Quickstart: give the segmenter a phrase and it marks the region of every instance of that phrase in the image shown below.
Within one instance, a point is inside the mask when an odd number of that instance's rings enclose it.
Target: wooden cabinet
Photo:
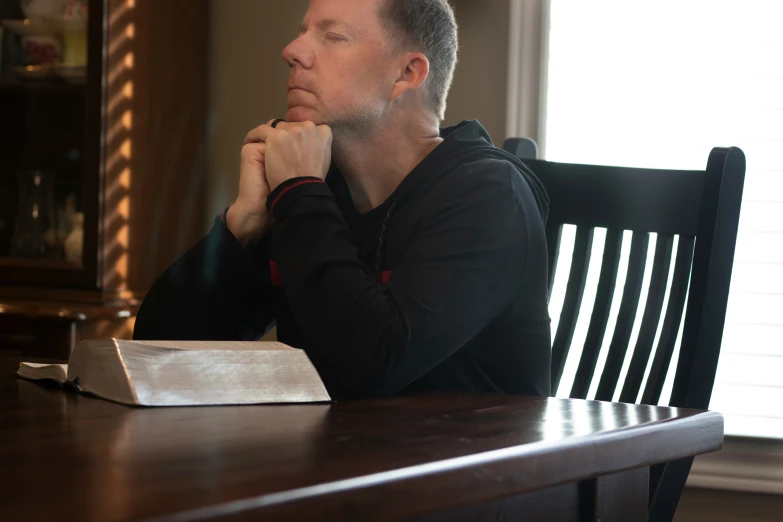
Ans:
[[[32,61],[34,54],[25,55],[36,38],[17,38],[17,63],[8,63],[8,48],[0,77],[0,350],[66,359],[74,343],[85,337],[129,337],[139,301],[157,276],[203,234],[204,212],[208,46],[208,0],[87,0],[88,15],[85,26],[86,64],[82,78],[62,75],[57,71],[36,76],[35,64],[26,72],[20,60]],[[5,23],[4,40],[21,23],[34,28],[39,20]],[[62,30],[56,29],[48,36],[66,41]]]

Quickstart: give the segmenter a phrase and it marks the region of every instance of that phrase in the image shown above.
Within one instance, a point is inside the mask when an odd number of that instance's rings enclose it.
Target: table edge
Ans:
[[[652,421],[640,425],[571,437],[557,441],[542,441],[452,458],[310,486],[230,501],[153,518],[157,522],[204,520],[257,510],[288,503],[338,495],[357,490],[374,490],[390,483],[414,494],[417,490],[416,482],[426,479],[428,487],[437,487],[437,480],[446,481],[458,474],[470,473],[479,465],[484,476],[509,475],[509,469],[529,458],[536,457],[546,464],[554,458],[562,458],[562,453],[575,451],[585,445],[591,447],[589,453],[593,458],[578,467],[572,466],[574,473],[554,480],[525,481],[523,477],[514,477],[503,485],[503,495],[521,494],[595,477],[719,450],[723,447],[724,420],[720,412],[702,411],[684,418],[671,418]],[[631,442],[637,447],[650,449],[646,452],[639,451],[620,465],[616,465],[601,457],[602,451],[619,442]],[[478,488],[471,488],[469,496],[479,498],[482,480],[476,480]],[[433,509],[443,509],[451,506],[433,505]],[[696,429],[702,437],[692,436]],[[668,451],[663,455],[664,446]]]

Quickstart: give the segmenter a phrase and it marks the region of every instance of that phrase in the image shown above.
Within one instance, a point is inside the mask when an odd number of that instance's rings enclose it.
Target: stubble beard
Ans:
[[[329,118],[327,123],[331,128],[335,140],[345,141],[366,138],[375,133],[378,129],[382,127],[386,110],[382,107],[365,104],[356,109],[346,113],[335,115]]]

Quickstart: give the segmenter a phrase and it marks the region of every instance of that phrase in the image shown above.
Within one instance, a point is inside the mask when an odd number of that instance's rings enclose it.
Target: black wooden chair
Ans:
[[[611,401],[619,385],[621,402],[638,403],[658,405],[684,314],[683,330],[669,406],[707,410],[715,378],[727,305],[745,173],[745,156],[739,148],[716,148],[711,151],[705,171],[660,170],[556,163],[530,158],[530,145],[519,142],[525,138],[511,138],[505,142],[504,149],[518,156],[541,180],[552,199],[546,228],[549,256],[549,293],[553,288],[563,225],[576,225],[573,253],[562,309],[552,346],[552,387],[557,391],[570,350],[581,350],[569,397],[586,399],[592,382],[597,381],[596,400]],[[694,459],[690,458],[652,468],[650,474],[650,522],[671,521]],[[584,346],[571,346],[584,292],[596,227],[607,229],[596,293]],[[628,350],[642,290],[650,233],[658,234],[649,285],[638,334],[624,381],[620,382],[621,370]],[[606,333],[619,268],[624,231],[632,231],[628,267],[614,330]],[[664,302],[675,236],[679,236],[668,301],[663,315]],[[606,334],[612,335],[602,372],[595,369]],[[663,321],[657,346],[653,347],[661,316]],[[649,374],[643,391],[641,387],[651,357]]]

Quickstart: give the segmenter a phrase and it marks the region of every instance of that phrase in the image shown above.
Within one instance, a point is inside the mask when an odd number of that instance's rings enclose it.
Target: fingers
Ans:
[[[248,133],[244,141],[244,144],[253,143],[265,142],[269,136],[278,131],[276,128],[272,128],[270,125],[266,124],[255,128]]]
[[[297,122],[293,123],[289,122],[281,122],[276,125],[275,130],[280,130],[287,134],[294,136],[312,135],[313,132],[324,142],[331,146],[332,140],[332,132],[330,127],[324,124],[318,125],[311,121],[306,121],[302,122]]]
[[[281,120],[272,119],[265,124],[255,128],[248,133],[244,141],[244,144],[253,143],[265,142],[270,136],[274,134],[276,130],[282,130],[286,124],[286,122]],[[275,127],[271,127],[276,121],[278,122]]]
[[[311,129],[317,129],[320,135],[325,139],[327,134],[331,137],[331,129],[326,125],[320,125],[316,126],[312,121],[298,122],[291,122],[279,121],[274,129],[271,125],[277,120],[272,120],[250,131],[246,136],[243,144],[254,143],[261,143],[265,142],[272,136],[282,131],[296,135],[303,131]]]
[[[245,144],[252,143],[260,143],[265,142],[272,136],[279,133],[287,128],[289,129],[294,128],[299,124],[292,124],[281,121],[274,128],[270,125],[277,120],[271,120],[266,124],[262,125],[250,131],[247,135],[244,142]]]
[[[245,143],[241,149],[241,153],[242,157],[249,159],[256,159],[261,160],[265,157],[266,151],[266,143]]]
[[[261,153],[265,153],[267,147],[266,143],[256,143],[250,142],[252,143],[247,143],[243,145],[243,149],[251,150],[260,152]]]
[[[315,126],[312,121],[292,122],[281,121],[277,124],[276,129],[286,130],[290,130],[294,128],[311,128]]]

